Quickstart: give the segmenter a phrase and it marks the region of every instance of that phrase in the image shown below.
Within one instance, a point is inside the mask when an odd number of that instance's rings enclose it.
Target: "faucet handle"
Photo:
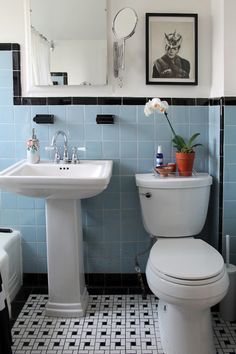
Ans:
[[[55,150],[54,161],[55,163],[59,163],[60,161],[60,155],[57,148]]]
[[[55,163],[59,163],[60,161],[60,155],[57,147],[55,146],[46,146],[45,149],[47,151],[54,151],[54,156],[53,160]]]
[[[68,163],[69,159],[68,154],[68,150],[66,145],[64,146],[63,161],[64,163]]]
[[[78,162],[78,157],[77,153],[78,149],[75,145],[72,149],[72,153],[71,162],[75,164]]]
[[[72,153],[71,162],[77,164],[75,163],[79,163],[78,152],[79,151],[86,151],[86,147],[78,147],[74,146],[72,149]]]

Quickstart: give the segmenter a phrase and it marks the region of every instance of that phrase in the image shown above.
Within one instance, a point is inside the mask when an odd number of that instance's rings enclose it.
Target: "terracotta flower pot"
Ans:
[[[178,169],[179,175],[182,176],[191,176],[192,174],[193,167],[195,155],[195,153],[186,153],[176,152],[176,162]]]

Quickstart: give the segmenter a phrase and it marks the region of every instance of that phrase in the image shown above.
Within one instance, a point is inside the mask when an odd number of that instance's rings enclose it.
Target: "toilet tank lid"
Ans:
[[[199,187],[208,186],[212,184],[212,177],[207,173],[197,173],[190,177],[176,176],[160,177],[153,174],[155,173],[146,173],[144,174],[136,174],[135,177],[136,181],[136,185],[139,187],[154,188],[159,189],[182,188],[186,188]]]
[[[203,240],[191,238],[183,238],[181,239],[159,239],[153,247],[150,254],[150,262],[155,269],[161,273],[178,279],[191,280],[201,280],[214,277],[221,273],[224,267],[224,260],[218,251]]]

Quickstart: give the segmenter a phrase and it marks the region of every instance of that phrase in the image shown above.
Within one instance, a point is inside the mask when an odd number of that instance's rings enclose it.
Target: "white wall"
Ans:
[[[236,25],[235,17],[236,9],[236,0],[212,0],[212,24],[213,28],[212,49],[212,78],[211,97],[232,96],[236,96],[236,72],[235,68],[236,58],[236,39],[235,41]]]
[[[212,4],[212,42],[211,46],[212,48],[212,70],[211,72],[212,76],[211,97],[219,97],[224,96],[224,0],[211,0]]]
[[[147,0],[143,1],[131,0],[114,1],[112,9],[113,14],[122,6],[131,6],[137,11],[139,19],[136,33],[127,43],[126,56],[127,54],[126,66],[125,85],[121,90],[116,89],[117,95],[130,95],[132,91],[138,96],[151,96],[186,97],[204,97],[208,96],[211,83],[211,75],[210,71],[211,63],[211,46],[210,48],[211,37],[210,1],[181,0],[177,1],[167,0],[158,0],[160,1]],[[166,12],[177,13],[198,13],[199,17],[199,36],[198,40],[199,58],[199,82],[198,86],[145,85],[145,12],[158,13]]]
[[[109,84],[104,87],[68,88],[56,88],[55,95],[88,96],[92,95],[99,96],[157,96],[180,97],[209,97],[211,88],[211,66],[212,54],[211,43],[212,39],[211,30],[211,0],[198,1],[194,0],[177,0],[179,1],[167,0],[108,0],[108,29],[110,29],[108,36],[109,45],[108,62],[109,69],[108,76]],[[199,36],[198,40],[199,58],[199,82],[198,86],[145,85],[145,12],[151,12],[194,13],[198,13],[199,17]],[[139,19],[135,35],[126,42],[126,68],[124,74],[124,83],[123,88],[119,88],[118,83],[113,79],[112,64],[112,43],[113,37],[111,29],[112,25],[112,21],[117,11],[126,6],[133,7],[137,12]],[[23,91],[26,96],[25,90],[25,39],[24,16],[24,0],[0,0],[0,42],[13,42],[21,44],[22,56]],[[35,94],[41,96],[46,95],[50,95],[50,91],[46,89],[42,89]]]
[[[236,7],[236,0],[227,0],[224,3],[225,12],[224,10],[224,96],[236,96],[236,38],[236,23],[235,19]]]

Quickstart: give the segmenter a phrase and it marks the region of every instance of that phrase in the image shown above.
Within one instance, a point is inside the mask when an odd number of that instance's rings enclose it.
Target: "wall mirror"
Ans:
[[[116,15],[113,21],[113,25],[112,29],[114,34],[117,39],[118,40],[123,39],[127,39],[131,37],[134,34],[138,19],[138,17],[134,9],[127,7],[122,9],[116,14]]]
[[[120,69],[122,71],[125,67],[125,41],[131,37],[135,33],[136,25],[137,27],[138,18],[137,14],[133,8],[126,7],[122,9],[118,12],[114,18],[113,22],[112,29],[115,39],[113,46],[113,58],[114,74],[115,78],[119,78]],[[122,81],[120,77],[120,85],[122,88]]]
[[[31,80],[33,85],[38,86],[78,85],[82,86],[107,85],[107,0],[28,0],[30,14],[28,22],[28,27],[30,27],[28,39],[29,63],[31,67]]]

